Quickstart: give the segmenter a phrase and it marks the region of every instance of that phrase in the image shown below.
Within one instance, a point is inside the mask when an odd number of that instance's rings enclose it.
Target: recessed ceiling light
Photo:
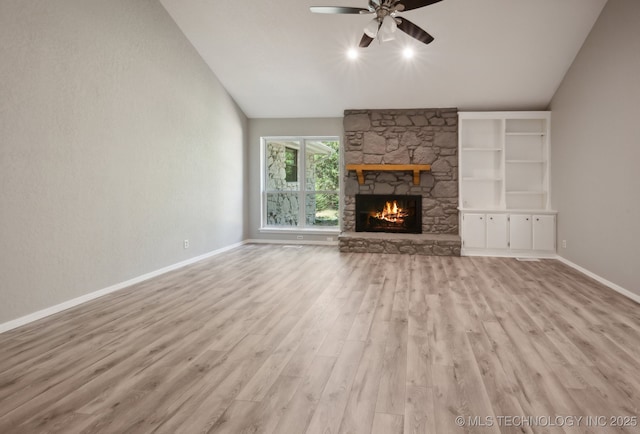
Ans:
[[[357,59],[359,55],[358,51],[354,48],[350,48],[347,52],[347,57],[351,60],[353,60]]]
[[[414,57],[414,52],[412,48],[408,47],[403,50],[403,57],[406,59],[410,59]]]

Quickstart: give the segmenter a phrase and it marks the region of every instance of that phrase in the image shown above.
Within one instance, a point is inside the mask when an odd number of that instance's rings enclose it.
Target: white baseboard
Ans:
[[[590,277],[608,287],[634,301],[640,305],[640,295],[636,294],[594,273],[564,258],[558,255],[557,255],[556,259],[565,264]]]
[[[334,246],[338,246],[338,241],[307,240],[292,240],[258,239],[250,239],[245,241],[246,244],[263,244],[296,245],[319,245]]]
[[[178,269],[223,253],[247,243],[247,241],[243,241],[216,250],[163,268],[99,290],[84,295],[30,314],[2,324],[0,324],[0,333],[2,333],[41,319],[103,296],[166,273]]]
[[[557,256],[555,252],[530,251],[514,250],[484,249],[471,249],[461,248],[461,256],[495,257],[512,258],[521,258],[544,259],[556,259]]]

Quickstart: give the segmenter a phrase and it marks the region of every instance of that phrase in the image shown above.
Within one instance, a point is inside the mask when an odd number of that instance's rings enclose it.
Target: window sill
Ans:
[[[268,227],[259,228],[260,233],[284,234],[282,233],[295,234],[322,235],[339,235],[341,231],[339,228],[325,228],[327,229],[319,228],[290,228]]]

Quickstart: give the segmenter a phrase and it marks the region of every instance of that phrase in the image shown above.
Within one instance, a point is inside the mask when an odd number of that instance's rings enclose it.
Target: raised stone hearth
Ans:
[[[458,224],[458,118],[456,109],[408,109],[404,110],[346,110],[344,120],[344,149],[345,165],[412,165],[431,165],[430,171],[420,173],[418,183],[414,184],[414,175],[406,171],[366,170],[361,173],[361,184],[355,171],[345,170],[344,186],[345,196],[342,219],[343,233],[339,239],[341,252],[377,252],[459,256],[461,246]],[[420,195],[422,199],[422,234],[388,234],[356,232],[356,194],[397,195]]]
[[[343,232],[339,237],[339,241],[340,251],[346,253],[377,253],[400,254],[432,255],[439,256],[460,256],[460,236],[451,234],[405,234],[383,233],[359,232]]]

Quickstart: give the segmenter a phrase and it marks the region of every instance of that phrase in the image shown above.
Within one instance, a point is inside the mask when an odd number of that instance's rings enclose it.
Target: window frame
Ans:
[[[342,209],[343,205],[342,182],[343,178],[341,136],[264,136],[260,138],[260,160],[261,164],[260,171],[260,188],[261,212],[259,233],[299,233],[325,235],[336,235],[341,232],[342,222]],[[307,144],[311,141],[332,141],[338,143],[338,190],[307,190],[306,162]],[[296,142],[300,144],[298,151],[298,190],[267,190],[267,144],[274,141]],[[308,193],[319,194],[337,194],[339,199],[338,220],[338,225],[326,227],[307,225],[305,212]],[[288,192],[297,194],[299,206],[298,213],[298,226],[279,226],[267,224],[267,194]]]

